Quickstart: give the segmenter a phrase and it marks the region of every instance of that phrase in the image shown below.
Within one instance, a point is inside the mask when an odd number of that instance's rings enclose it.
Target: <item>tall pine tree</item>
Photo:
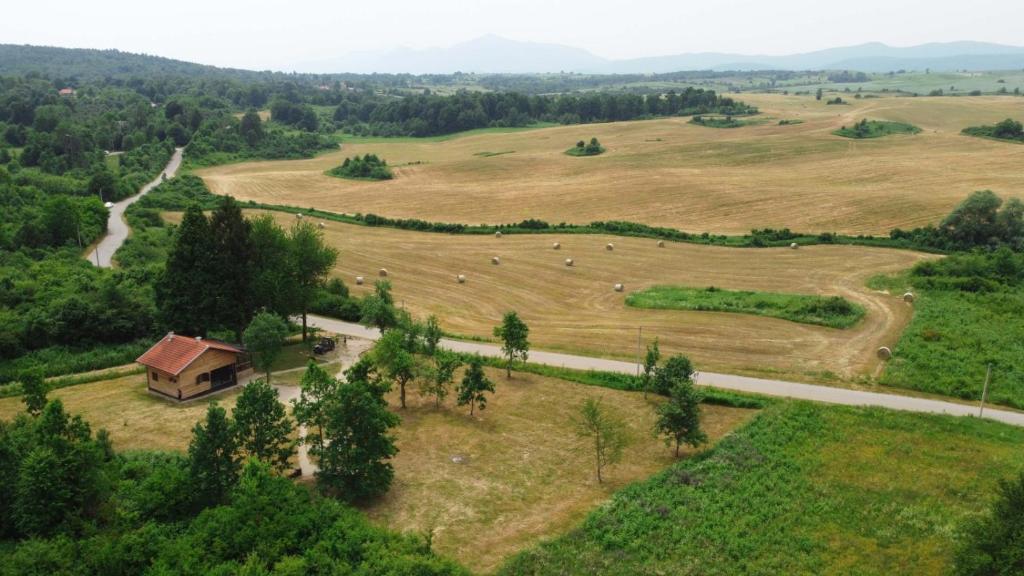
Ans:
[[[212,256],[213,246],[209,221],[197,205],[193,205],[188,208],[176,233],[173,246],[169,252],[164,271],[155,285],[155,296],[160,315],[164,323],[176,332],[189,335],[205,336],[210,327],[214,310],[214,300],[208,288],[217,279],[213,277],[214,264]]]
[[[213,279],[207,289],[211,291],[215,305],[215,318],[219,326],[233,331],[240,341],[242,332],[251,319],[254,309],[252,289],[253,265],[253,249],[250,234],[250,223],[243,217],[241,209],[234,199],[228,195],[209,218],[213,252]]]

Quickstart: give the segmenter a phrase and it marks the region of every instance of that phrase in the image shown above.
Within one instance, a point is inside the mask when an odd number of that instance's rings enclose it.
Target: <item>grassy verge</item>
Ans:
[[[914,389],[971,400],[980,400],[988,364],[992,364],[992,377],[988,398],[990,402],[1024,409],[1024,287],[1008,286],[1001,289],[974,292],[965,290],[928,288],[922,279],[900,274],[896,277],[874,278],[869,285],[874,288],[888,289],[896,294],[914,285],[915,300],[913,317],[893,350],[894,355],[881,378],[883,385]]]
[[[513,366],[513,371],[524,372],[574,382],[581,384],[625,391],[642,391],[642,385],[639,379],[633,375],[603,371],[589,370],[580,370],[534,363],[518,363]],[[740,408],[759,409],[773,402],[773,398],[737,393],[703,386],[701,390],[704,396],[704,403]],[[502,359],[494,357],[483,357],[484,365],[503,369],[505,364]],[[470,355],[463,355],[467,361]]]
[[[1019,449],[1024,429],[976,419],[901,413],[882,410],[781,402],[765,409],[754,421],[723,440],[716,447],[617,493],[607,505],[591,513],[579,528],[513,558],[499,574],[625,575],[630,574],[938,574],[948,572],[959,527],[988,502],[997,480],[1008,477],[1024,466],[1024,454]]]
[[[626,298],[626,304],[637,308],[727,312],[773,317],[801,323],[837,328],[849,328],[861,320],[866,312],[862,307],[837,296],[830,297],[779,293],[725,290],[713,287],[703,289],[677,286],[655,286],[632,294]]]
[[[922,131],[916,126],[900,122],[868,120],[864,120],[855,124],[851,127],[844,126],[838,130],[832,131],[834,135],[856,139],[866,139],[882,137],[894,134],[916,134]]]

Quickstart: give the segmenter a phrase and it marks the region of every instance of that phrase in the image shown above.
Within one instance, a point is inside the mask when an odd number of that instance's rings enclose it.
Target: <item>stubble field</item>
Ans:
[[[387,268],[397,302],[420,319],[435,313],[445,330],[462,336],[489,337],[505,311],[516,310],[531,328],[530,340],[535,348],[631,359],[635,353],[638,327],[642,326],[645,343],[658,336],[663,353],[686,353],[703,370],[814,377],[827,372],[846,378],[874,374],[880,366],[874,353],[879,345],[893,346],[912,312],[897,295],[865,288],[868,276],[904,269],[929,256],[909,251],[848,246],[811,246],[799,250],[730,248],[671,243],[660,249],[654,240],[595,235],[555,235],[458,236],[366,227],[325,222],[325,240],[340,251],[334,272],[360,297],[370,291],[380,268]],[[625,306],[624,299],[630,292],[661,284],[805,294],[839,295],[863,306],[868,314],[855,327],[841,330],[751,315],[691,311],[639,309]],[[295,217],[273,212],[280,224],[288,226]],[[458,273],[468,276],[465,284],[456,283]],[[363,286],[355,286],[356,275],[367,279]],[[616,283],[624,283],[625,292],[613,291]],[[573,258],[574,267],[564,266],[565,258]],[[500,257],[500,266],[490,263],[493,256]],[[614,251],[606,250],[606,243],[614,243]],[[560,250],[551,247],[557,240]]]
[[[759,124],[727,130],[690,125],[685,118],[546,128],[516,132],[476,134],[439,141],[384,141],[344,145],[342,149],[310,160],[242,163],[199,170],[213,192],[261,202],[437,221],[472,223],[507,223],[530,218],[577,223],[617,219],[674,227],[693,232],[746,233],[752,228],[785,227],[804,232],[837,232],[851,234],[884,234],[896,227],[909,228],[938,221],[972,190],[990,188],[1005,197],[1024,194],[1024,147],[959,135],[965,126],[1023,116],[1024,100],[1012,97],[890,97],[856,100],[844,94],[850,105],[830,106],[809,96],[742,94],[742,99],[762,108]],[[394,181],[358,182],[328,177],[322,173],[351,155],[377,153],[397,169]],[[923,128],[922,134],[855,141],[831,135],[832,130],[864,118],[909,122]],[[562,153],[576,141],[596,136],[609,151],[597,157],[575,158]],[[804,123],[778,126],[780,119],[800,119]]]

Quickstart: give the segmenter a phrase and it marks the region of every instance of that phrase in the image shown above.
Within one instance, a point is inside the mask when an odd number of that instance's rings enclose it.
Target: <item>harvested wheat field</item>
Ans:
[[[374,213],[387,216],[462,223],[507,223],[535,217],[552,222],[584,223],[596,220],[627,220],[696,232],[745,233],[754,228],[786,227],[803,232],[836,232],[852,234],[886,234],[894,227],[908,228],[937,222],[972,191],[989,188],[1003,196],[1024,195],[1024,147],[959,135],[962,127],[1024,115],[1024,101],[1013,97],[894,98],[849,99],[850,105],[831,106],[807,96],[742,94],[740,99],[758,105],[763,112],[756,124],[727,130],[690,125],[685,118],[558,127],[508,133],[477,134],[440,141],[411,140],[345,145],[342,150],[309,160],[243,163],[198,170],[213,192],[266,203],[295,205],[345,213]],[[396,179],[383,182],[360,182],[325,176],[324,171],[341,163],[344,157],[373,152],[395,167]],[[923,133],[857,141],[832,135],[833,130],[863,118],[909,121],[923,128]],[[600,156],[579,158],[563,154],[575,141],[597,137],[608,151]],[[778,126],[780,119],[800,119],[804,123]]]
[[[636,347],[638,325],[648,341],[657,335],[663,352],[682,352],[692,357],[701,369],[764,374],[788,374],[808,378],[827,371],[846,378],[873,373],[879,366],[875,353],[880,345],[893,346],[912,312],[899,293],[892,295],[871,291],[863,285],[869,276],[900,271],[929,256],[909,251],[848,246],[810,246],[798,250],[713,247],[669,242],[659,249],[655,240],[594,235],[556,235],[461,236],[375,228],[326,222],[324,230],[327,242],[340,250],[334,274],[344,280],[355,296],[369,292],[380,268],[387,268],[396,301],[420,319],[435,313],[447,332],[487,338],[505,311],[516,309],[531,328],[530,339],[535,348],[631,359]],[[742,314],[627,308],[623,301],[630,292],[659,284],[843,296],[867,309],[866,318],[853,328],[840,330]],[[288,226],[295,217],[273,212],[282,225]],[[370,279],[364,286],[354,285],[356,275]],[[624,283],[624,292],[614,291],[615,283]],[[467,276],[464,284],[457,283],[458,274]],[[574,267],[565,266],[566,258],[574,259]],[[500,265],[491,264],[494,256],[500,257]],[[551,249],[556,240],[562,248]]]
[[[57,389],[49,393],[48,398],[61,400],[68,413],[82,416],[95,431],[103,427],[109,431],[115,448],[120,451],[133,449],[185,451],[191,439],[193,426],[204,418],[210,401],[215,400],[230,412],[234,407],[240,388],[235,388],[207,397],[179,404],[159,397],[147,391],[145,373]],[[20,397],[0,398],[0,420],[8,420],[25,409]]]
[[[509,381],[501,370],[487,369],[487,375],[495,382],[496,394],[489,396],[487,408],[470,418],[467,407],[456,407],[451,397],[441,409],[435,408],[432,400],[411,395],[408,409],[398,410],[403,422],[396,431],[399,452],[394,461],[396,479],[389,493],[365,511],[371,518],[397,530],[420,533],[433,531],[433,548],[478,572],[492,571],[506,557],[544,538],[561,534],[577,525],[586,513],[630,482],[645,478],[674,462],[671,451],[652,432],[656,399],[645,400],[641,394],[611,390],[516,372]],[[576,436],[571,419],[584,399],[592,396],[626,422],[631,440],[620,464],[605,469],[605,483],[596,483],[591,446]],[[753,416],[756,411],[704,405],[703,423],[711,444]],[[397,405],[397,394],[392,394],[391,405]]]

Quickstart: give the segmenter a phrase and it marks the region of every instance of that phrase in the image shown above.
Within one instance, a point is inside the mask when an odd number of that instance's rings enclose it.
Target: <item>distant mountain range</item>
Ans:
[[[417,50],[405,48],[385,51],[352,53],[341,57],[296,65],[294,71],[330,73],[334,72],[440,74],[456,72],[499,73],[542,73],[565,72],[602,73],[661,73],[690,70],[855,70],[867,72],[884,72],[901,69],[946,71],[957,70],[1002,70],[1024,68],[1024,47],[969,41],[926,44],[908,47],[893,47],[877,42],[781,56],[716,53],[692,53],[622,60],[608,60],[581,49],[563,45],[517,41],[493,35],[486,35],[451,47]]]

